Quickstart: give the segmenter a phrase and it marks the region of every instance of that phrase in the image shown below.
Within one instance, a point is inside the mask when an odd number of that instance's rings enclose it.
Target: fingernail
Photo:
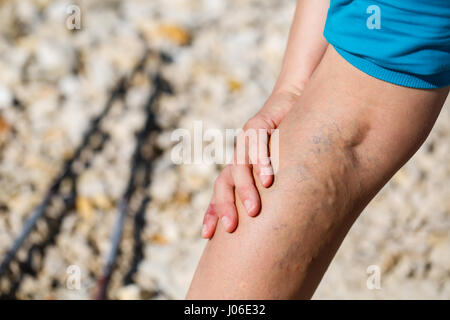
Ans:
[[[270,176],[261,174],[260,177],[260,179],[263,185],[266,186],[270,181]]]
[[[231,221],[227,216],[223,216],[221,219],[222,222],[227,230],[231,228]]]
[[[244,203],[244,205],[248,213],[251,213],[254,208],[254,206],[251,200],[245,200]]]
[[[202,227],[201,233],[202,237],[206,237],[207,230],[207,226],[204,224]]]

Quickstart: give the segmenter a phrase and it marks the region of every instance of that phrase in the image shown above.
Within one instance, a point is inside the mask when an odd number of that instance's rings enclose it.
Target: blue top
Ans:
[[[362,71],[376,78],[392,83],[409,87],[426,89],[444,87],[450,85],[450,0],[331,0],[324,31],[324,35],[328,42],[333,45],[339,54],[350,63]]]

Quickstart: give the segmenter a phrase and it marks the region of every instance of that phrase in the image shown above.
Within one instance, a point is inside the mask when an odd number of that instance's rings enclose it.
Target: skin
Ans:
[[[299,97],[279,125],[279,143],[278,168],[273,183],[268,189],[262,186],[258,179],[254,179],[261,201],[260,214],[255,218],[248,215],[237,193],[236,202],[238,226],[233,233],[228,233],[222,223],[218,224],[213,237],[206,246],[187,295],[187,299],[310,299],[329,264],[352,224],[367,204],[400,167],[411,157],[427,137],[441,109],[449,89],[423,90],[401,87],[373,78],[350,65],[329,45],[325,54]]]
[[[322,34],[329,5],[329,0],[302,0],[298,2],[291,28],[280,74],[271,95],[259,112],[244,125],[244,132],[238,139],[241,145],[247,147],[241,152],[246,153],[253,147],[259,151],[257,156],[253,158],[246,154],[247,163],[236,163],[226,168],[218,178],[214,188],[214,195],[206,212],[202,232],[203,238],[210,238],[214,233],[219,217],[228,232],[233,232],[238,224],[238,217],[236,208],[234,190],[246,206],[246,212],[251,216],[257,216],[261,209],[261,203],[258,191],[255,184],[255,179],[264,187],[270,187],[273,182],[273,171],[268,157],[269,153],[267,142],[270,130],[276,129],[287,114],[295,104],[320,61],[328,45]],[[248,141],[245,137],[245,131],[265,129],[268,134],[255,141]],[[237,155],[242,151],[237,150]]]

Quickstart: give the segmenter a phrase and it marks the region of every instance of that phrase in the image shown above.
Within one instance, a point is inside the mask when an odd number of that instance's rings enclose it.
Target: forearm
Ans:
[[[258,113],[276,128],[290,109],[295,101],[302,92],[306,84],[321,60],[328,44],[323,35],[323,31],[330,0],[298,0],[296,9],[291,27],[280,73],[275,84],[271,95]]]
[[[365,206],[401,165],[410,158],[426,137],[440,110],[449,89],[428,91],[404,88],[375,79],[357,70],[345,61],[330,47],[299,100],[280,125],[279,167],[272,188],[264,189],[258,184],[263,209],[257,218],[249,218],[238,199],[237,204],[239,215],[239,224],[234,234],[226,234],[220,224],[213,238],[207,245],[188,294],[188,298],[216,298],[229,299],[264,298],[269,299],[310,298],[313,293],[340,244],[354,221]]]
[[[322,58],[327,46],[327,42],[323,35],[323,31],[330,0],[298,0],[297,6],[291,27],[287,45],[280,74],[274,88],[274,92],[287,91],[299,95]]]

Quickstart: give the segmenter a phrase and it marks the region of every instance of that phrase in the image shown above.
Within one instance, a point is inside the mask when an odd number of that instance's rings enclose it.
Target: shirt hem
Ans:
[[[434,89],[450,86],[450,71],[445,71],[437,74],[429,75],[419,75],[400,72],[385,68],[382,67],[364,58],[339,48],[333,45],[336,51],[348,62],[361,71],[371,76],[384,81],[394,84],[406,87],[422,89]]]

